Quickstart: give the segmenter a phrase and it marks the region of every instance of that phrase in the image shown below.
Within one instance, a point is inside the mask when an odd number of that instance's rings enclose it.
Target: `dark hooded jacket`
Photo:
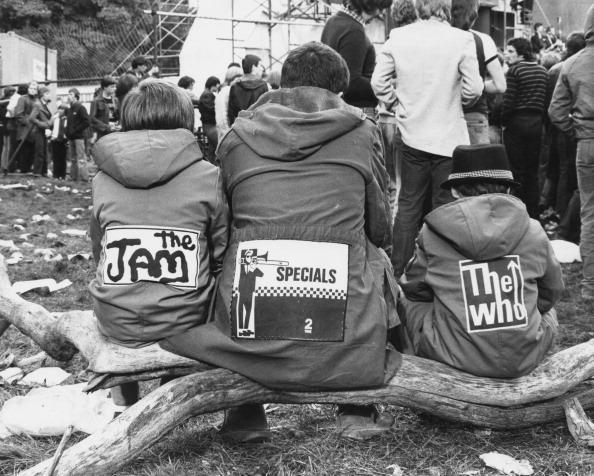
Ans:
[[[551,122],[561,130],[565,132],[574,131],[577,139],[594,139],[594,4],[588,11],[584,28],[586,47],[578,53],[566,60],[563,64],[548,111]]]
[[[219,170],[202,159],[202,155],[192,133],[182,129],[170,130],[143,130],[109,134],[96,143],[93,154],[99,170],[93,181],[93,214],[91,222],[91,236],[97,272],[90,286],[95,311],[101,330],[108,338],[123,346],[138,347],[184,331],[206,320],[216,276],[220,270],[228,238],[228,211]]]
[[[397,367],[398,354],[386,351],[387,328],[399,324],[395,309],[396,286],[388,257],[382,249],[392,241],[386,190],[387,176],[382,164],[382,147],[378,127],[358,109],[348,105],[329,91],[312,87],[274,90],[264,95],[249,110],[241,112],[233,127],[220,144],[218,151],[227,192],[233,212],[233,228],[216,298],[214,320],[201,327],[160,343],[166,349],[235,371],[272,388],[304,390],[369,387],[381,385],[386,377],[391,377]],[[253,257],[245,258],[245,250],[251,250]]]
[[[422,313],[422,327],[418,355],[442,362],[475,375],[493,377],[515,377],[528,373],[540,362],[552,343],[553,332],[544,328],[547,324],[542,318],[543,314],[550,311],[561,296],[563,285],[561,269],[546,235],[539,223],[529,218],[525,206],[515,197],[502,194],[488,194],[475,197],[462,198],[436,209],[427,215],[417,241],[417,249],[400,283],[405,295],[403,301],[408,313]]]
[[[228,104],[228,121],[229,125],[232,125],[236,119],[240,111],[248,109],[253,104],[257,101],[260,96],[269,90],[268,84],[262,79],[253,77],[255,76],[245,75],[233,84],[230,88]]]

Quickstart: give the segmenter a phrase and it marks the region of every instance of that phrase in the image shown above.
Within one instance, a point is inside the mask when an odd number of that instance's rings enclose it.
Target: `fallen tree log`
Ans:
[[[516,379],[495,379],[475,377],[440,363],[412,356],[403,356],[401,367],[395,377],[380,388],[352,391],[330,392],[282,392],[269,389],[227,370],[213,369],[205,364],[181,357],[163,350],[156,344],[138,349],[128,349],[109,342],[100,333],[91,311],[72,311],[53,315],[42,307],[26,301],[6,288],[4,261],[0,259],[0,318],[14,325],[31,338],[51,356],[66,361],[78,349],[89,362],[89,369],[98,374],[89,384],[88,389],[106,388],[126,382],[187,374],[155,390],[99,432],[82,441],[65,452],[56,470],[56,474],[109,473],[124,465],[170,430],[192,416],[247,403],[363,403],[378,402],[408,407],[451,420],[483,427],[503,429],[520,428],[564,418],[563,402],[568,398],[578,397],[584,408],[594,407],[594,388],[576,389],[579,384],[594,376],[594,339],[550,356],[530,374]],[[45,462],[22,474],[42,474],[48,467]]]

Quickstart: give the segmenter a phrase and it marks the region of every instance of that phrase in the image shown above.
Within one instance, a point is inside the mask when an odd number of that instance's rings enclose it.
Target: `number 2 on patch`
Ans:
[[[312,330],[313,320],[310,318],[306,318],[308,319],[305,319],[304,333],[309,334],[313,333],[312,332]]]

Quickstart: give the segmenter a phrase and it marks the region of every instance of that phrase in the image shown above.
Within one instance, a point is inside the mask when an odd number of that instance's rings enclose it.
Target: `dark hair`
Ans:
[[[467,197],[495,193],[500,193],[507,194],[510,187],[510,185],[501,183],[481,181],[471,183],[459,184],[451,187],[456,190],[463,196]]]
[[[103,88],[103,89],[116,84],[116,80],[112,76],[108,75],[102,78],[100,84],[101,88]]]
[[[121,107],[122,102],[125,97],[133,88],[137,86],[139,82],[138,77],[134,74],[129,73],[125,73],[120,76],[116,84],[115,95]]]
[[[348,67],[344,59],[330,47],[318,42],[308,42],[290,51],[282,67],[281,76],[281,88],[291,88],[301,86],[312,86],[326,89],[337,94],[346,90],[350,79]]]
[[[513,38],[508,41],[507,44],[515,48],[518,55],[523,56],[524,60],[529,61],[533,60],[533,53],[530,41],[524,38],[518,37],[517,38]]]
[[[68,93],[73,93],[76,99],[79,100],[80,98],[80,93],[78,89],[76,88],[70,88],[68,91]]]
[[[250,74],[252,70],[252,67],[258,65],[261,60],[261,58],[255,55],[249,54],[248,54],[243,58],[242,63],[242,68],[245,74]]]
[[[350,10],[359,15],[360,15],[364,12],[368,14],[372,13],[376,10],[379,10],[389,8],[392,4],[393,0],[343,0],[343,5]]]
[[[533,27],[535,32],[537,31],[540,26],[543,26],[542,23],[538,22],[536,22]]]
[[[191,77],[189,76],[182,76],[179,80],[177,84],[178,84],[178,86],[184,89],[190,89],[196,81]]]
[[[478,18],[478,14],[479,4],[478,0],[452,0],[451,13],[451,24],[455,27],[467,31],[469,30]]]
[[[417,12],[414,4],[414,0],[396,0],[391,9],[391,13],[395,28],[405,26],[417,20]]]
[[[147,61],[145,57],[143,56],[140,56],[136,57],[132,60],[131,65],[132,69],[136,69],[139,66],[143,65],[147,65]]]
[[[50,88],[46,86],[42,86],[38,88],[38,96],[41,98],[45,93],[50,92]]]
[[[236,62],[234,62],[230,63],[227,67],[227,69],[228,69],[232,67],[237,67],[241,68],[241,65],[240,64]]]
[[[214,86],[220,85],[221,82],[220,81],[217,77],[213,76],[212,76],[208,78],[205,83],[205,89],[209,89]]]
[[[193,131],[194,125],[194,112],[190,96],[178,87],[164,81],[156,79],[147,79],[139,83],[139,87],[129,92],[125,97],[121,108],[120,119],[122,131],[135,130],[152,130],[175,129],[181,128]]]
[[[27,94],[28,90],[28,84],[19,84],[17,88],[17,94],[22,95],[20,96]]]
[[[567,38],[566,45],[566,51],[564,57],[566,59],[572,56],[584,48],[586,44],[585,40],[585,36],[583,32],[579,31],[576,31],[569,34]]]

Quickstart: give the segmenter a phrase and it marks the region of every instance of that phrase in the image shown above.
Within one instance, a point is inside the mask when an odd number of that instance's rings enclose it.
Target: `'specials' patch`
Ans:
[[[523,293],[524,281],[519,255],[510,255],[496,260],[485,262],[478,262],[470,260],[459,261],[460,272],[465,304],[468,332],[472,333],[523,327],[527,325],[527,311],[525,306]]]
[[[342,341],[344,337],[344,324],[347,304],[348,272],[348,256],[349,248],[347,244],[291,240],[254,240],[240,243],[237,250],[231,310],[233,337],[247,339]]]
[[[156,282],[166,284],[185,289],[196,289],[199,265],[199,231],[155,226],[147,227],[125,226],[109,227],[105,230],[103,280],[105,285],[127,285],[142,281]]]

